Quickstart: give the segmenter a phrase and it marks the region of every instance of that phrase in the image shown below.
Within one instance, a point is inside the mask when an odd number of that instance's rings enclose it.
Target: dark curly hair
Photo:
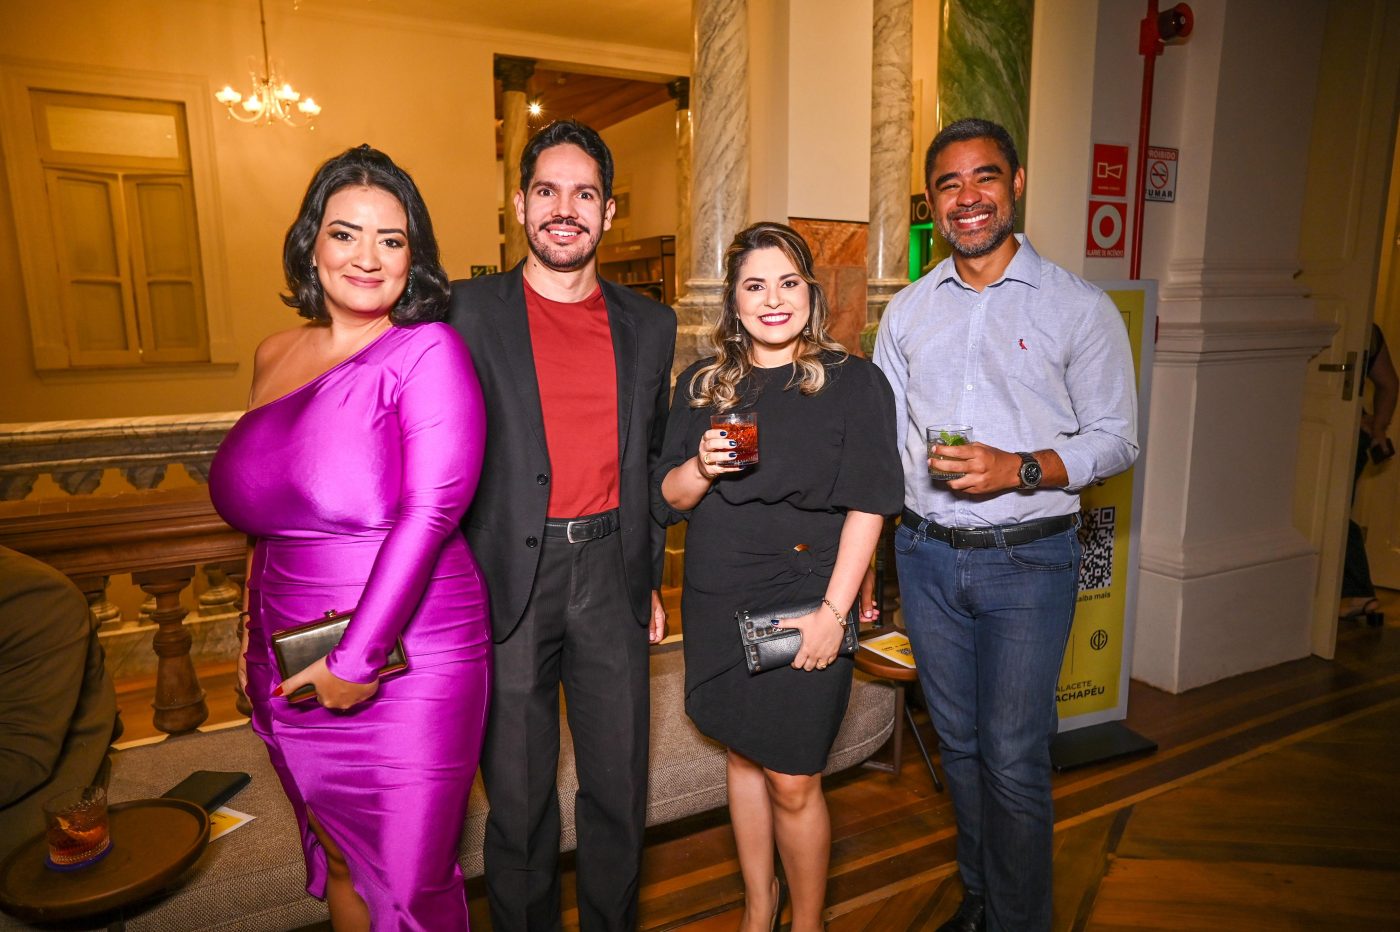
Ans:
[[[285,305],[296,308],[301,316],[318,321],[328,320],[321,283],[311,264],[326,205],[331,196],[343,188],[363,186],[380,189],[397,198],[407,215],[407,236],[411,265],[406,289],[389,313],[391,323],[402,326],[445,319],[449,298],[449,279],[440,262],[439,251],[426,205],[411,177],[384,153],[364,143],[326,161],[315,174],[307,190],[295,221],[289,228],[284,239],[283,261],[288,293],[280,296]]]
[[[943,128],[932,140],[926,152],[924,174],[926,185],[931,186],[934,164],[941,151],[953,143],[985,138],[995,143],[1008,164],[1008,178],[1015,175],[1020,164],[1014,141],[1004,127],[992,121],[973,118],[969,118],[956,121]]]
[[[602,186],[602,198],[604,203],[611,199],[614,174],[614,163],[610,150],[599,134],[589,126],[574,120],[564,119],[555,121],[536,132],[526,144],[520,159],[520,190],[527,191],[533,178],[537,160],[542,152],[559,145],[572,144],[581,149],[596,162]]]

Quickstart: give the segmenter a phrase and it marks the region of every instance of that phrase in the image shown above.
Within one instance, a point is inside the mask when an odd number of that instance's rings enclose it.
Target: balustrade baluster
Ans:
[[[53,475],[54,481],[70,495],[89,495],[101,484],[103,469],[99,469],[54,470]]]
[[[223,565],[230,580],[238,586],[240,591],[240,611],[242,604],[242,593],[246,586],[246,575],[247,559]],[[242,714],[251,717],[251,705],[241,684],[235,676],[234,688],[236,709]],[[237,655],[241,655],[245,623],[244,618],[240,615],[237,627],[238,646],[236,649]]]
[[[144,464],[124,468],[123,473],[128,482],[135,488],[139,490],[148,490],[159,486],[166,474],[166,464]]]
[[[215,616],[235,613],[241,610],[242,602],[242,591],[240,586],[231,580],[234,571],[242,572],[243,562],[228,562],[222,563],[207,564],[203,568],[209,587],[199,596],[198,615],[203,616]]]
[[[30,474],[11,474],[0,475],[0,501],[21,501],[29,495],[38,477],[38,473]]]
[[[153,637],[153,645],[158,661],[153,723],[158,730],[171,734],[178,734],[194,730],[208,718],[208,710],[190,654],[192,638],[182,623],[188,612],[181,604],[180,595],[193,581],[195,566],[190,565],[164,569],[133,572],[133,581],[157,603],[151,619],[160,627]]]
[[[123,626],[119,607],[107,598],[107,589],[110,577],[105,575],[87,575],[73,577],[73,581],[86,597],[91,612],[103,630],[113,630]]]

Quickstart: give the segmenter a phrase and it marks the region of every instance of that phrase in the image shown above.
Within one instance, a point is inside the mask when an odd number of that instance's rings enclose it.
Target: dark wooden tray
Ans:
[[[96,865],[71,872],[58,872],[45,867],[46,839],[42,833],[21,844],[0,866],[0,908],[24,920],[47,922],[89,916],[135,903],[175,882],[199,857],[209,841],[210,824],[204,809],[183,800],[162,798],[132,801],[111,806],[109,812],[112,841],[112,850]]]

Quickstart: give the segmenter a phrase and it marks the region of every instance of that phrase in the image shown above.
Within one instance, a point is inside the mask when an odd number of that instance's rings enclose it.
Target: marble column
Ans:
[[[982,0],[944,0],[938,63],[938,104],[940,126],[968,117],[986,118],[1004,126],[1012,136],[1024,165],[1028,133],[1033,0],[1006,0],[990,4]]]
[[[705,351],[708,331],[718,314],[722,301],[724,252],[735,234],[748,221],[749,135],[747,0],[695,0],[692,13],[695,52],[691,80],[691,107],[694,124],[690,221],[692,242],[691,265],[687,273],[686,296],[676,304],[679,321],[675,366],[678,372]]]
[[[495,63],[495,76],[502,82],[502,153],[504,172],[504,196],[505,266],[509,269],[526,256],[527,247],[524,230],[514,217],[513,196],[520,186],[520,158],[529,136],[527,105],[527,84],[534,71],[535,63],[526,59],[498,57]]]
[[[873,343],[873,333],[891,296],[908,283],[910,160],[913,143],[913,97],[912,74],[913,42],[913,0],[873,0],[873,54],[871,123],[870,216],[866,246],[868,330]]]
[[[1014,142],[1022,165],[1028,165],[1027,143],[1029,122],[1033,0],[1001,0],[995,4],[979,0],[945,0],[939,5],[942,12],[937,73],[939,128],[963,118],[985,118],[1006,127]],[[936,234],[933,239],[933,260],[944,258],[950,253],[946,241]],[[1015,229],[1024,232],[1024,205],[1018,205]]]
[[[692,154],[693,125],[690,104],[690,79],[682,77],[668,83],[668,91],[676,101],[676,146],[677,168],[676,174],[677,190],[677,228],[675,232],[675,267],[676,271],[675,293],[678,298],[685,294],[686,280],[691,268],[691,225],[690,198],[692,178],[691,158]]]

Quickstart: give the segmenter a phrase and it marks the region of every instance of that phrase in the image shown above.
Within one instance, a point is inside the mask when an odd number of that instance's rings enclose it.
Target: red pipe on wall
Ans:
[[[1158,11],[1158,0],[1148,0],[1147,16],[1140,22],[1139,51],[1144,57],[1144,66],[1138,140],[1136,154],[1133,219],[1131,237],[1130,280],[1140,279],[1143,212],[1145,201],[1145,178],[1150,132],[1156,57],[1165,50],[1165,40],[1183,39],[1190,34],[1194,23],[1191,7],[1181,2],[1162,14]]]

